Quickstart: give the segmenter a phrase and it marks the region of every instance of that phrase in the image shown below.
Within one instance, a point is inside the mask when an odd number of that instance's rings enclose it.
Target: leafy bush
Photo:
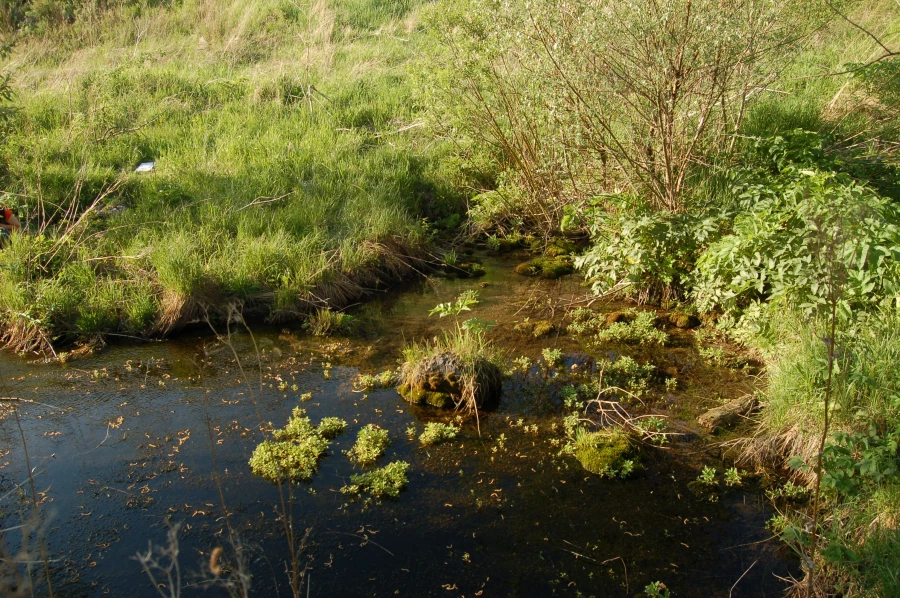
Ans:
[[[754,151],[764,157],[759,166],[736,173],[734,187],[739,210],[730,233],[713,243],[697,261],[695,295],[699,309],[708,310],[717,307],[738,312],[756,301],[783,298],[802,307],[809,313],[827,302],[829,290],[840,287],[839,307],[848,316],[856,307],[864,309],[883,298],[894,298],[900,291],[900,207],[865,182],[853,179],[841,161],[825,154],[818,134],[796,131],[791,134],[757,142]]]
[[[690,275],[695,261],[708,242],[716,237],[721,227],[720,215],[693,211],[673,213],[654,210],[625,196],[621,196],[596,205],[585,211],[593,245],[585,254],[575,259],[575,264],[584,274],[596,295],[613,292],[645,302],[665,301],[683,297],[689,289]]]
[[[592,340],[597,343],[608,342],[616,342],[630,344],[654,344],[663,345],[668,339],[668,334],[655,328],[656,313],[648,311],[635,312],[634,319],[630,322],[615,322],[600,330],[594,335]]]

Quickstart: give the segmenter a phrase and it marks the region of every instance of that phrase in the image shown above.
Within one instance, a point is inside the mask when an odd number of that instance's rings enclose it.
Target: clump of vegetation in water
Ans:
[[[515,269],[516,273],[527,276],[533,276],[551,279],[555,279],[570,274],[574,271],[574,267],[570,258],[562,256],[557,257],[539,257],[519,265]]]
[[[356,442],[352,448],[347,451],[347,454],[351,460],[362,465],[367,465],[373,463],[382,456],[390,444],[390,440],[388,431],[380,428],[374,424],[368,424],[359,431]]]
[[[353,316],[327,307],[318,310],[304,323],[304,327],[308,328],[315,336],[327,336],[333,334],[347,333],[351,331],[353,324]]]
[[[354,386],[357,390],[366,391],[370,391],[382,388],[388,388],[394,385],[397,380],[397,373],[393,370],[386,370],[376,375],[364,374],[360,374],[355,381]]]
[[[420,444],[424,446],[429,446],[438,444],[455,438],[460,429],[452,425],[438,422],[430,422],[425,425],[424,431],[419,437]]]
[[[581,464],[585,470],[603,477],[618,478],[626,478],[636,470],[638,463],[633,456],[634,451],[627,433],[618,428],[603,429],[595,431],[589,431],[581,427],[574,430],[571,445],[571,451]]]
[[[639,345],[652,344],[663,345],[668,339],[668,335],[655,327],[656,313],[648,311],[641,311],[636,313],[633,319],[629,322],[615,322],[600,330],[594,336],[594,342],[614,342]]]
[[[254,450],[249,461],[252,472],[273,482],[290,479],[300,481],[309,481],[316,472],[318,464],[328,447],[328,440],[340,434],[346,426],[346,422],[337,418],[324,418],[317,428],[312,425],[304,410],[297,407],[293,411],[286,427],[272,431],[272,439],[260,443]]]
[[[327,417],[322,419],[317,429],[320,435],[327,439],[332,439],[344,432],[347,426],[347,422],[337,417]]]
[[[498,399],[502,388],[502,361],[499,353],[486,337],[485,325],[472,325],[473,319],[461,323],[457,317],[478,303],[476,291],[467,291],[456,298],[456,302],[440,304],[430,311],[430,315],[449,316],[456,318],[455,328],[428,342],[407,346],[403,352],[403,362],[400,369],[398,392],[408,401],[419,404],[427,404],[438,407],[461,407],[468,410],[474,410]]]
[[[664,345],[668,340],[668,334],[656,328],[656,313],[649,311],[628,310],[623,312],[604,313],[582,308],[571,311],[568,329],[578,335],[586,337],[589,344],[596,345],[603,343],[617,343],[633,345]]]
[[[407,486],[408,482],[407,472],[409,467],[409,463],[402,461],[396,461],[376,470],[351,476],[351,484],[342,487],[340,491],[345,494],[356,495],[367,492],[376,498],[397,498],[402,490]]]

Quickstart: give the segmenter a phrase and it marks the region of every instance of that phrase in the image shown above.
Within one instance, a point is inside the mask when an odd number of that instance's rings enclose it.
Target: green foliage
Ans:
[[[420,444],[424,446],[432,446],[456,438],[460,429],[450,424],[445,424],[438,422],[429,422],[425,424],[425,428],[423,432],[419,437]]]
[[[273,430],[272,439],[260,443],[254,450],[249,461],[252,472],[273,482],[289,480],[309,481],[317,470],[319,461],[328,448],[328,440],[340,434],[346,426],[346,422],[336,418],[324,418],[318,428],[314,428],[302,409],[295,407],[287,424],[284,428]]]
[[[376,470],[351,476],[351,484],[342,487],[341,492],[345,494],[357,495],[366,491],[376,498],[397,498],[402,490],[407,486],[408,482],[407,472],[409,467],[408,463],[401,461],[396,461]]]
[[[670,593],[665,584],[659,581],[653,581],[644,588],[643,594],[651,598],[670,598]]]
[[[347,422],[337,417],[326,417],[321,420],[319,426],[317,427],[317,431],[323,438],[332,439],[343,433],[347,426]]]
[[[543,348],[542,351],[542,356],[546,367],[555,367],[561,364],[563,354],[560,349]]]
[[[358,431],[357,440],[353,447],[345,452],[351,460],[362,465],[369,465],[374,463],[383,455],[390,444],[390,440],[388,431],[380,428],[374,424],[368,424]]]
[[[742,486],[742,476],[740,471],[735,467],[731,467],[725,471],[725,483],[727,487]]]
[[[894,201],[877,193],[872,186],[851,177],[846,166],[824,152],[821,138],[815,133],[795,131],[788,135],[758,141],[754,147],[761,166],[736,173],[733,187],[739,209],[731,232],[712,244],[697,262],[695,294],[700,309],[707,310],[717,306],[727,310],[741,310],[754,301],[784,298],[810,312],[827,303],[830,279],[840,286],[839,306],[846,316],[854,309],[867,307],[883,298],[896,296],[900,288],[900,209]]]
[[[342,312],[336,311],[326,307],[317,310],[304,324],[315,336],[327,336],[333,334],[347,333],[352,330],[353,322],[353,316]]]
[[[459,295],[454,303],[440,303],[429,311],[429,315],[437,314],[442,318],[448,316],[458,317],[463,311],[471,311],[471,307],[478,304],[477,291],[473,290],[468,290]]]
[[[418,124],[420,110],[408,74],[422,40],[417,30],[399,37],[389,33],[400,27],[394,20],[416,10],[417,3],[358,2],[303,11],[282,2],[252,2],[235,10],[208,11],[202,3],[148,0],[92,2],[43,0],[27,4],[28,12],[47,9],[16,45],[17,72],[34,83],[18,94],[17,109],[0,141],[0,187],[15,194],[23,222],[50,242],[45,246],[23,241],[16,253],[22,260],[0,271],[0,286],[11,290],[0,299],[0,315],[6,329],[27,322],[48,339],[68,341],[110,333],[164,334],[203,314],[222,316],[228,303],[246,303],[276,319],[299,318],[322,295],[340,306],[361,290],[356,282],[379,267],[398,255],[420,249],[426,238],[419,217],[445,217],[460,210],[457,167],[442,159],[447,145],[421,142],[431,137]],[[68,261],[90,267],[100,285],[72,286],[57,278]],[[135,47],[134,22],[153,22]],[[353,14],[340,29],[332,29],[335,13]],[[156,161],[153,172],[133,173],[138,162]],[[62,5],[77,8],[63,19],[51,15]],[[359,35],[356,27],[383,29],[385,35]],[[109,286],[106,298],[95,297],[94,286]],[[27,305],[24,311],[13,298],[12,287]],[[27,15],[20,11],[15,27],[26,23]],[[69,85],[55,86],[63,72]]]
[[[698,475],[697,480],[700,483],[707,486],[716,486],[718,483],[716,479],[716,469],[708,466],[704,466],[700,474]]]
[[[593,341],[598,343],[613,342],[642,345],[647,344],[663,345],[668,339],[668,335],[655,327],[656,313],[648,311],[637,311],[632,322],[615,322],[597,332],[593,337]]]
[[[643,438],[656,445],[661,446],[668,442],[668,437],[665,433],[668,428],[668,424],[666,420],[660,417],[651,416],[653,417],[641,417],[633,421],[634,428]]]
[[[691,280],[690,275],[695,261],[707,244],[717,236],[721,225],[719,216],[694,210],[675,213],[657,211],[626,196],[608,198],[584,211],[584,217],[588,223],[593,245],[585,254],[575,259],[575,264],[584,274],[596,294],[613,292],[645,302],[670,300],[685,296]]]

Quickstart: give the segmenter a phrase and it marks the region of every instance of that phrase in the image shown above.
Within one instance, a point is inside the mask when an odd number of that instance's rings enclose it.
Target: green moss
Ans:
[[[444,392],[431,391],[415,386],[408,384],[402,384],[396,388],[398,392],[404,399],[415,404],[425,404],[440,408],[447,408],[451,407],[455,404],[451,394]]]
[[[535,322],[534,323],[532,333],[535,338],[540,338],[553,332],[555,327],[552,321],[546,320],[540,320]]]
[[[402,490],[408,485],[407,471],[410,465],[406,462],[399,461],[391,463],[386,466],[367,473],[352,475],[351,484],[341,488],[341,493],[356,495],[367,492],[376,498],[388,497],[397,498]]]
[[[683,329],[689,329],[698,327],[701,323],[700,319],[694,315],[677,312],[669,315],[669,322],[678,328]]]
[[[527,276],[537,276],[550,279],[555,279],[568,274],[571,274],[574,270],[572,263],[568,258],[562,257],[553,258],[547,257],[539,257],[518,265],[515,269],[516,273]]]
[[[347,453],[350,459],[362,465],[367,465],[375,462],[378,458],[382,456],[387,448],[390,444],[390,440],[388,431],[380,428],[374,424],[368,424],[361,429],[358,434],[356,443]]]
[[[452,425],[438,422],[431,422],[426,423],[424,432],[419,437],[419,442],[424,446],[429,446],[438,444],[453,439],[457,436],[459,429]]]
[[[628,458],[633,452],[628,436],[622,431],[618,429],[589,432],[579,428],[575,433],[574,446],[574,454],[585,470],[603,477],[627,477],[635,470],[636,461]]]

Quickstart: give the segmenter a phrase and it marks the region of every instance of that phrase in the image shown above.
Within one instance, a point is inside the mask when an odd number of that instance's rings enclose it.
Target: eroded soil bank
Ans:
[[[0,512],[3,529],[18,526],[31,515],[15,486],[28,481],[22,440],[10,407],[16,405],[46,522],[43,527],[56,594],[68,596],[158,596],[134,555],[153,544],[165,544],[168,526],[178,525],[184,596],[199,595],[212,576],[208,562],[215,547],[227,544],[225,510],[246,549],[254,596],[291,595],[284,569],[288,556],[278,487],[251,474],[246,460],[262,438],[259,421],[283,427],[292,408],[301,405],[313,421],[334,415],[348,421],[348,430],[334,441],[311,484],[298,485],[290,508],[298,535],[312,527],[302,559],[311,596],[634,596],[652,581],[661,581],[677,596],[778,596],[795,565],[764,529],[771,513],[756,477],[748,475],[741,486],[719,488],[713,500],[688,488],[705,464],[723,470],[717,438],[695,424],[698,413],[753,391],[757,366],[701,333],[671,327],[665,346],[633,349],[636,360],[655,365],[647,391],[633,408],[667,417],[674,436],[663,447],[642,447],[640,471],[628,480],[601,479],[586,472],[574,458],[560,455],[562,402],[558,394],[574,370],[584,370],[621,351],[613,346],[591,356],[577,335],[565,332],[567,313],[580,306],[585,292],[573,276],[551,281],[516,276],[516,258],[487,258],[484,278],[421,282],[356,308],[352,335],[323,338],[290,328],[234,332],[229,343],[200,330],[163,343],[115,346],[67,366],[26,363],[8,354],[0,357],[4,395],[34,402],[5,402],[0,449]],[[529,357],[506,378],[499,408],[464,422],[456,440],[427,449],[406,434],[411,427],[420,434],[426,421],[452,421],[454,414],[406,404],[392,388],[360,392],[356,377],[395,367],[404,343],[436,335],[451,322],[426,315],[437,303],[450,301],[465,289],[478,289],[480,302],[471,315],[497,323],[490,334],[511,359]],[[408,488],[397,501],[353,501],[338,491],[359,470],[345,456],[361,427],[372,422],[388,430],[393,443],[378,465],[402,459],[410,463]],[[5,532],[6,547],[14,554],[23,547],[19,530]],[[551,368],[542,362],[543,349],[560,349],[562,362]],[[533,322],[552,321],[553,329],[536,336]],[[40,553],[34,536],[23,546],[33,558]],[[203,595],[228,595],[220,587]],[[612,313],[624,306],[603,306]]]

